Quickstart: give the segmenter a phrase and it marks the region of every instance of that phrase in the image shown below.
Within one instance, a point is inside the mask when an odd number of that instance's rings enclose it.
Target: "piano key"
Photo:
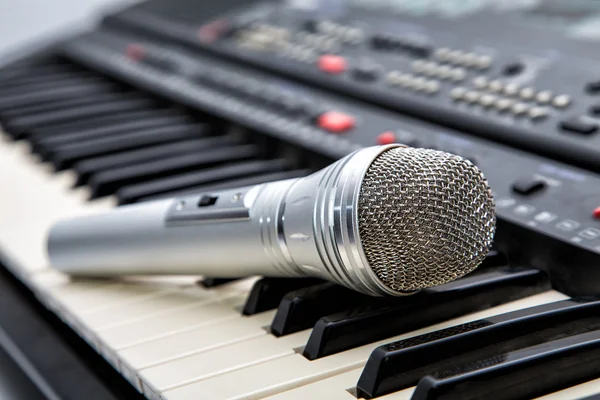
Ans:
[[[204,140],[200,138],[156,146],[109,155],[92,158],[76,163],[73,168],[78,175],[77,185],[84,184],[87,182],[91,175],[95,174],[101,171],[142,161],[152,160],[184,153],[190,150],[200,150],[204,149]]]
[[[180,189],[188,188],[212,182],[218,182],[244,176],[255,175],[285,169],[287,162],[280,159],[275,159],[271,160],[262,160],[239,162],[232,162],[226,165],[220,165],[215,167],[194,172],[189,172],[147,182],[129,185],[118,190],[116,194],[120,204],[127,204],[132,203],[142,198],[161,193],[171,192]]]
[[[190,329],[239,317],[239,310],[242,306],[246,296],[231,294],[230,296],[207,304],[198,304],[153,316],[149,318],[144,318],[115,327],[97,331],[98,339],[110,348],[116,350],[139,344]]]
[[[206,288],[210,288],[220,286],[237,280],[237,278],[204,278],[198,282],[198,284]]]
[[[278,358],[212,377],[164,391],[161,394],[164,400],[182,400],[202,398],[209,398],[215,400],[241,398],[261,398],[312,383],[322,379],[358,368],[364,365],[372,349],[390,340],[383,340],[378,342],[349,350],[327,357],[311,361],[299,354],[294,354]],[[557,292],[551,291],[545,293],[509,303],[448,321],[395,337],[391,340],[399,340],[504,312],[515,310],[525,307],[539,304],[567,297]],[[246,341],[240,343],[237,349],[237,353],[252,352],[252,345]],[[142,370],[142,384],[146,383]],[[177,365],[178,359],[171,364]],[[164,364],[165,369],[170,364]],[[277,339],[284,340],[285,336]],[[230,382],[237,382],[233,386]]]
[[[105,81],[96,80],[98,81],[87,81],[66,86],[42,90],[37,92],[18,93],[11,96],[0,95],[0,111],[9,110],[14,108],[54,101],[65,98],[106,91],[113,87]]]
[[[252,338],[267,335],[267,331],[263,328],[268,325],[273,317],[275,311],[268,311],[256,315],[231,319],[208,326],[202,326],[176,333],[144,343],[128,347],[119,352],[120,361],[134,367],[138,370],[154,366],[198,353],[203,352]]]
[[[294,389],[270,396],[265,398],[265,400],[294,400],[317,399],[321,398],[331,400],[356,400],[356,397],[352,393],[348,391],[353,389],[361,373],[361,369],[359,368],[318,381],[312,384],[305,385]]]
[[[145,297],[136,301],[131,301],[126,304],[121,304],[117,307],[111,306],[79,313],[79,318],[89,327],[96,330],[104,330],[117,327],[125,324],[134,322],[151,316],[155,316],[181,308],[189,307],[193,305],[206,304],[231,296],[230,293],[219,294],[209,291],[204,291],[196,290],[193,296],[188,293],[190,288],[179,287],[170,290],[166,289],[157,293],[157,295]]]
[[[9,124],[5,125],[10,134],[17,138],[27,136],[27,131],[33,128],[69,121],[80,120],[85,118],[125,111],[132,111],[150,107],[154,105],[152,99],[139,98],[141,99],[131,99],[117,100],[112,102],[106,103],[87,105],[72,108],[60,111],[51,111],[34,115],[24,116],[11,120]]]
[[[3,89],[0,95],[0,98],[9,97],[25,93],[33,93],[60,88],[61,87],[89,82],[100,82],[101,80],[90,75],[76,75],[62,74],[63,73],[55,75],[55,79],[51,79],[39,77],[30,77],[26,79],[12,81],[13,85],[2,85]]]
[[[223,286],[217,289],[204,290],[196,284],[197,278],[189,277],[180,281],[172,279],[166,280],[162,277],[153,284],[164,288],[154,296],[148,296],[132,300],[119,302],[111,306],[77,313],[79,321],[87,327],[97,331],[106,330],[143,320],[147,320],[177,310],[215,302],[235,296],[245,295],[247,291],[246,287],[248,279],[241,280],[234,284]],[[153,283],[144,282],[145,285]]]
[[[42,138],[57,135],[62,135],[74,133],[84,130],[105,126],[112,126],[129,122],[151,118],[157,115],[178,115],[180,112],[173,108],[165,109],[144,109],[132,111],[126,110],[107,115],[92,116],[83,120],[70,121],[49,126],[43,126],[38,128],[34,128],[28,131],[28,139],[35,141],[42,140]]]
[[[517,350],[500,352],[491,357],[477,360],[474,364],[455,364],[453,368],[438,372],[432,376],[422,378],[416,388],[412,398],[416,400],[448,399],[481,398],[489,397],[496,399],[518,399],[534,397],[587,381],[598,377],[597,364],[600,359],[600,331],[592,331]]]
[[[347,288],[331,283],[324,283],[288,293],[282,300],[280,304],[276,315],[271,326],[271,331],[277,336],[281,336],[296,332],[301,330],[310,328],[322,317],[328,315],[363,304],[367,304],[377,300],[376,298],[362,294]]]
[[[4,88],[32,85],[40,83],[58,81],[71,78],[86,78],[94,76],[90,72],[82,70],[76,70],[65,66],[49,65],[42,68],[36,68],[30,71],[25,71],[21,74],[14,75],[9,78],[3,79],[0,76],[0,86]]]
[[[27,281],[30,274],[48,268],[46,245],[46,235],[52,223],[58,219],[80,213],[107,210],[115,205],[114,199],[109,197],[91,202],[86,201],[88,195],[87,190],[68,190],[74,179],[74,174],[68,171],[62,174],[54,174],[32,157],[25,143],[8,141],[5,136],[0,135],[0,170],[7,172],[0,175],[0,188],[10,188],[10,195],[2,195],[2,207],[0,214],[2,225],[11,229],[0,229],[0,241],[2,245],[3,260],[11,260],[11,262],[4,261],[15,275]],[[27,218],[23,218],[23,214],[14,210],[27,210]]]
[[[255,157],[259,155],[259,149],[254,145],[240,145],[224,147],[219,146],[219,138],[206,138],[206,142],[214,142],[214,150],[206,143],[203,151],[194,151],[190,153],[136,164],[129,166],[99,172],[90,179],[88,184],[92,190],[92,197],[98,197],[113,193],[120,188],[124,186],[155,179],[159,179],[172,174],[183,173],[199,168],[204,168],[223,163]]]
[[[537,400],[598,400],[600,393],[600,378],[593,380],[548,394],[537,398]]]
[[[280,180],[297,178],[309,175],[312,171],[305,169],[300,169],[298,170],[284,171],[237,179],[228,180],[227,182],[215,183],[210,183],[183,190],[179,190],[141,198],[138,200],[147,201],[183,195],[205,191],[215,191],[229,188],[242,187]]]
[[[81,141],[118,135],[128,132],[164,126],[173,126],[192,122],[190,118],[184,115],[174,113],[173,110],[159,110],[154,116],[140,120],[129,121],[118,124],[114,124],[92,127],[88,129],[84,129],[74,132],[62,134],[56,134],[48,137],[36,138],[32,138],[34,152],[38,152],[45,156],[46,152],[51,150],[57,146],[74,143]]]
[[[306,330],[280,338],[267,334],[248,340],[181,358],[173,361],[142,369],[139,375],[141,379],[136,381],[142,388],[144,394],[152,399],[158,399],[161,393],[178,387],[184,387],[189,384],[216,377],[284,357],[293,356],[296,348],[306,341],[310,331]],[[200,394],[202,398],[214,398],[209,395]],[[128,365],[128,368],[136,368]]]
[[[64,303],[68,303],[71,310],[80,314],[95,312],[104,310],[118,304],[121,305],[128,302],[153,297],[165,292],[164,288],[150,286],[109,283],[91,289],[88,285],[83,284],[80,282],[68,282],[67,284],[54,286],[47,288],[47,292],[56,300]]]
[[[546,273],[535,269],[508,269],[495,270],[470,276],[439,286],[424,290],[412,296],[393,299],[383,299],[377,302],[321,318],[314,327],[303,354],[311,360],[323,357],[371,342],[459,316],[545,291],[551,287]]]
[[[479,350],[476,354],[477,358],[484,358],[497,353],[499,348],[503,351],[514,350],[551,340],[566,335],[572,335],[600,328],[599,301],[565,300],[495,316],[427,335],[385,345],[377,349],[372,353],[357,385],[359,395],[368,398],[376,397],[415,385],[425,372],[429,373],[441,369],[456,362],[474,350],[472,344],[476,343]]]
[[[138,132],[133,132],[127,133],[113,137],[89,140],[57,147],[48,157],[58,171],[69,167],[75,163],[88,157],[94,157],[102,155],[164,143],[170,143],[178,140],[195,139],[206,135],[207,129],[204,125],[198,124],[189,124],[173,127],[162,127],[149,129]]]
[[[98,93],[93,96],[75,97],[58,99],[51,102],[29,105],[0,111],[0,116],[7,129],[11,129],[12,120],[25,118],[31,116],[35,116],[39,114],[54,112],[62,112],[66,109],[88,105],[125,99],[135,99],[135,97],[119,93],[108,93]]]
[[[323,283],[324,281],[314,278],[262,278],[255,283],[247,298],[243,311],[243,315],[252,315],[276,308],[287,293],[298,289],[316,285]]]
[[[53,64],[46,65],[35,66],[35,68],[19,68],[11,69],[10,74],[4,67],[0,76],[0,87],[5,88],[5,87],[32,84],[48,81],[48,75],[59,73],[67,73],[71,72],[75,75],[83,71],[74,72],[72,66]]]
[[[504,266],[508,264],[508,262],[505,255],[499,251],[494,249],[491,249],[486,257],[482,262],[477,268],[477,271],[482,271],[488,268],[493,268],[500,267]]]

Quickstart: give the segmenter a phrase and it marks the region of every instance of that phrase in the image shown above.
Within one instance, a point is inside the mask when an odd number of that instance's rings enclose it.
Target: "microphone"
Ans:
[[[54,268],[73,275],[102,277],[137,274],[182,274],[232,278],[256,275],[282,277],[318,277],[373,296],[400,296],[457,279],[474,270],[488,253],[495,231],[495,208],[491,191],[481,171],[469,161],[455,155],[435,150],[411,148],[398,144],[363,148],[306,177],[222,191],[196,194],[118,207],[111,211],[58,221],[50,230],[47,245],[50,262]]]

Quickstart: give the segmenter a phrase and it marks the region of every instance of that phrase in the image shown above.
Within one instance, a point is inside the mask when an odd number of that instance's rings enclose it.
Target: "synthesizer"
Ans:
[[[436,399],[440,398],[576,399],[600,395],[600,325],[597,315],[600,290],[600,77],[594,57],[600,35],[600,6],[584,2],[571,6],[557,2],[457,2],[445,7],[428,2],[300,1],[249,2],[230,0],[208,5],[188,0],[152,0],[105,16],[98,25],[0,68],[0,187],[0,261],[8,292],[22,293],[58,337],[54,348],[72,347],[85,364],[74,376],[92,376],[102,383],[68,384],[71,358],[44,360],[26,319],[26,311],[0,310],[0,343],[10,342],[14,353],[50,398],[218,399]],[[197,193],[305,176],[362,147],[395,142],[452,152],[470,160],[484,172],[494,192],[499,222],[493,249],[477,271],[459,280],[404,298],[372,298],[320,280],[253,277],[233,281],[216,277],[140,277],[117,280],[74,280],[49,268],[45,248],[47,229],[61,217],[188,193]]]

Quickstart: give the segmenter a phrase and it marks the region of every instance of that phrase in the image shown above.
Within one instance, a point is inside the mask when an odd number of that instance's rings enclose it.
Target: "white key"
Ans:
[[[161,364],[141,371],[140,376],[143,386],[143,393],[150,397],[156,397],[164,391],[185,385],[190,383],[208,379],[272,360],[295,355],[294,349],[305,345],[310,335],[310,329],[292,334],[283,336],[279,338],[269,334],[209,351],[204,352],[167,363]]]
[[[171,335],[127,348],[119,352],[120,360],[137,369],[142,369],[197,353],[228,345],[245,339],[268,334],[263,328],[271,323],[276,311],[274,310],[248,317],[244,316],[208,326],[204,326]]]
[[[115,205],[115,200],[111,197],[90,202],[86,201],[87,189],[73,190],[69,188],[74,179],[74,173],[70,171],[58,174],[51,174],[47,165],[41,163],[29,153],[28,145],[20,142],[10,142],[0,132],[0,187],[11,195],[0,196],[0,242],[3,253],[8,260],[9,267],[14,267],[14,273],[25,279],[30,273],[47,268],[46,241],[47,233],[53,222],[60,218],[91,211],[108,209]]]
[[[180,291],[176,291],[160,292],[158,295],[144,298],[140,301],[130,302],[126,304],[122,304],[116,307],[105,308],[81,315],[82,321],[91,328],[99,330],[104,330],[151,317],[156,316],[182,308],[188,307],[193,305],[204,304],[217,301],[230,296],[227,292],[217,293],[205,290],[198,290],[196,294],[192,296]]]
[[[250,368],[242,369],[163,392],[163,398],[169,400],[178,400],[197,399],[199,396],[212,399],[254,399],[276,394],[363,366],[374,348],[380,345],[475,320],[494,315],[563,299],[568,297],[558,292],[550,291],[538,295],[468,315],[408,333],[349,350],[327,357],[312,361],[307,360],[299,353],[259,364]],[[231,382],[237,383],[232,386]]]
[[[63,285],[52,286],[48,291],[50,295],[63,304],[72,312],[79,314],[101,310],[125,303],[140,299],[156,296],[165,290],[155,286],[145,285],[137,285],[118,283],[106,283],[105,285],[91,286],[86,282],[70,282]]]
[[[347,391],[354,388],[362,372],[362,367],[351,371],[322,380],[308,385],[302,386],[296,389],[277,394],[273,396],[269,396],[264,400],[294,400],[317,399],[340,400],[356,400],[355,396]]]
[[[208,304],[201,303],[180,309],[164,312],[157,316],[152,316],[97,332],[100,341],[106,346],[116,350],[121,349],[165,336],[197,327],[214,323],[233,318],[239,318],[240,312],[237,308],[241,307],[245,300],[245,296],[233,296]]]

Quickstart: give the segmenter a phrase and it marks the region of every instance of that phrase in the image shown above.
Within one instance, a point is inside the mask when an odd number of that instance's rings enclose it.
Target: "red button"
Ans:
[[[377,144],[382,145],[386,145],[396,143],[397,139],[395,133],[391,131],[387,131],[378,135],[377,140]]]
[[[334,133],[341,133],[353,128],[355,125],[355,119],[351,116],[347,114],[341,112],[333,111],[328,111],[319,116],[317,122],[318,126],[321,128]]]
[[[594,209],[593,213],[593,217],[596,219],[600,219],[600,207],[598,207]]]
[[[129,44],[126,49],[125,52],[126,56],[131,60],[136,62],[141,60],[144,56],[145,51],[143,46],[139,44]]]
[[[322,55],[318,61],[318,68],[323,71],[332,74],[339,74],[344,72],[347,68],[347,63],[344,57],[334,55]]]

